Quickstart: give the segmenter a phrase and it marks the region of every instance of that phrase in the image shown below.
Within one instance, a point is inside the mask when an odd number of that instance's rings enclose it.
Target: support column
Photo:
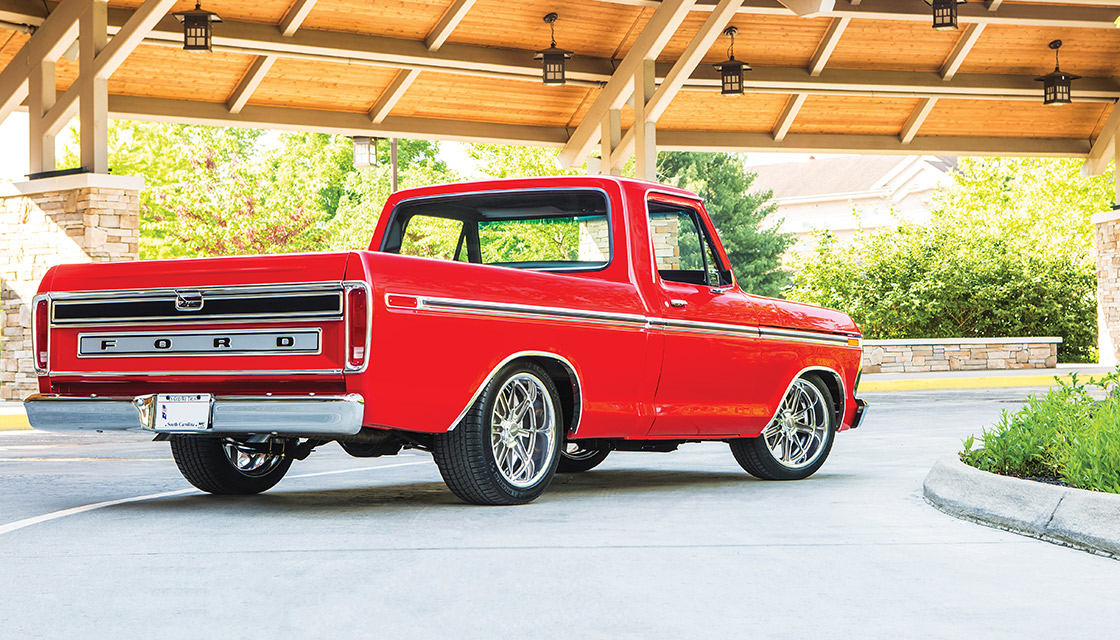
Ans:
[[[656,139],[656,124],[649,111],[649,102],[655,91],[655,61],[646,58],[635,73],[633,102],[634,108],[634,122],[632,126],[635,132],[635,152],[636,156],[635,175],[638,179],[656,181],[656,162],[657,158]]]
[[[37,380],[32,358],[32,298],[48,269],[57,264],[137,260],[139,247],[139,194],[144,179],[137,177],[91,174],[87,173],[0,185],[0,345],[0,401],[20,400],[37,391]]]
[[[79,102],[81,165],[93,173],[104,174],[109,173],[107,144],[108,106],[107,77],[99,78],[95,68],[95,58],[104,48],[107,42],[107,0],[92,0],[79,19]]]
[[[55,136],[48,131],[44,118],[56,101],[56,63],[52,60],[43,60],[31,73],[29,80],[28,108],[29,112],[29,173],[36,173],[55,170],[56,166],[55,147]]]
[[[621,141],[621,109],[609,109],[601,125],[601,157],[600,174],[605,175],[621,176],[621,167],[614,163],[613,156]]]
[[[1095,227],[1095,244],[1097,259],[1097,308],[1099,361],[1101,365],[1114,366],[1120,363],[1120,279],[1120,209],[1093,215],[1092,220]],[[1114,144],[1115,203],[1120,204],[1120,144]]]

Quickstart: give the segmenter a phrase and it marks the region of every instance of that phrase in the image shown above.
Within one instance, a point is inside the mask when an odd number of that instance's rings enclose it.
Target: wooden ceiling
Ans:
[[[656,0],[206,0],[202,6],[224,18],[214,29],[215,50],[207,54],[182,51],[180,25],[165,17],[109,78],[110,112],[120,117],[311,130],[563,146],[586,116],[605,85],[659,8]],[[668,148],[867,151],[875,153],[1010,154],[1088,156],[1098,137],[1115,129],[1114,103],[1120,96],[1120,29],[1109,24],[1120,15],[1120,0],[974,2],[961,6],[961,29],[937,32],[930,27],[929,8],[920,0],[838,0],[826,14],[799,18],[776,0],[746,0],[729,22],[739,28],[735,56],[752,64],[744,97],[721,97],[712,63],[726,58],[729,39],[719,36],[657,121],[658,144]],[[556,44],[575,52],[566,86],[543,87],[532,53],[550,43],[544,14],[557,11]],[[657,77],[667,74],[712,13],[715,0],[699,0],[657,54]],[[1074,105],[1043,108],[1040,85],[1032,79],[1053,69],[1054,58],[1046,43],[1062,39],[1061,68],[1087,77],[1073,83]],[[0,0],[0,25],[40,24],[55,2]],[[0,29],[0,67],[6,67],[30,36],[13,29]],[[109,0],[109,32],[119,29],[143,0]],[[78,65],[63,58],[58,64],[57,89],[64,92],[77,77]],[[193,8],[194,0],[179,0],[172,11]]]

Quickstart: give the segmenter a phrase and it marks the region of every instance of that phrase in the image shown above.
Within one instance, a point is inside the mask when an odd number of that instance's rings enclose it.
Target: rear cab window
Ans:
[[[381,252],[420,257],[543,271],[592,271],[607,268],[613,256],[607,194],[589,189],[555,189],[455,195],[420,199],[404,202],[394,209],[382,243]]]

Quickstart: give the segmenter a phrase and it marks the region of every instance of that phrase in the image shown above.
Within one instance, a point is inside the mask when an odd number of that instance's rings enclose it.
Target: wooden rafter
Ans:
[[[904,146],[912,143],[920,128],[924,123],[938,101],[934,98],[926,98],[921,100],[908,120],[903,127],[899,137]]]
[[[1099,136],[1094,141],[1082,170],[1083,175],[1094,176],[1103,174],[1107,169],[1109,163],[1117,153],[1120,153],[1120,144],[1116,144],[1120,138],[1120,103],[1114,107]],[[1116,172],[1120,175],[1120,166]]]
[[[975,23],[967,26],[954,48],[942,65],[940,73],[944,80],[951,80],[956,74],[967,56],[971,51],[981,36],[986,25]]]
[[[318,0],[296,0],[285,15],[280,24],[279,29],[282,35],[291,37],[300,28],[317,1]]]
[[[474,4],[476,0],[455,0],[442,16],[438,24],[434,27],[425,40],[425,43],[429,50],[438,50],[445,43],[447,39],[463,19]]]
[[[276,55],[263,55],[256,58],[227,101],[227,108],[233,113],[238,113],[246,104],[252,94],[263,80],[277,59]]]
[[[811,75],[816,76],[820,75],[839,42],[851,19],[847,17],[842,17],[838,18],[834,18],[816,51],[808,67]]]
[[[784,140],[803,106],[807,98],[807,94],[796,94],[791,96],[772,133],[774,140],[780,142]]]
[[[389,115],[392,109],[403,96],[407,90],[418,76],[420,72],[415,70],[400,70],[391,83],[382,93],[377,102],[369,113],[370,120],[376,124],[382,123]]]
[[[610,109],[619,109],[633,94],[633,79],[645,60],[655,59],[683,21],[696,0],[664,0],[660,7],[656,10],[637,39],[593,103],[584,119],[572,134],[569,141],[559,154],[558,161],[561,165],[567,167],[577,163],[587,156],[594,144],[598,142],[599,125]]]

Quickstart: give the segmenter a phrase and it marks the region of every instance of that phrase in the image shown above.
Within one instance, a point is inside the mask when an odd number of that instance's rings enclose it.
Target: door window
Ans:
[[[731,274],[718,259],[717,254],[697,212],[691,209],[658,203],[650,203],[649,226],[653,245],[656,267],[662,280],[710,286],[722,286],[732,283]]]

